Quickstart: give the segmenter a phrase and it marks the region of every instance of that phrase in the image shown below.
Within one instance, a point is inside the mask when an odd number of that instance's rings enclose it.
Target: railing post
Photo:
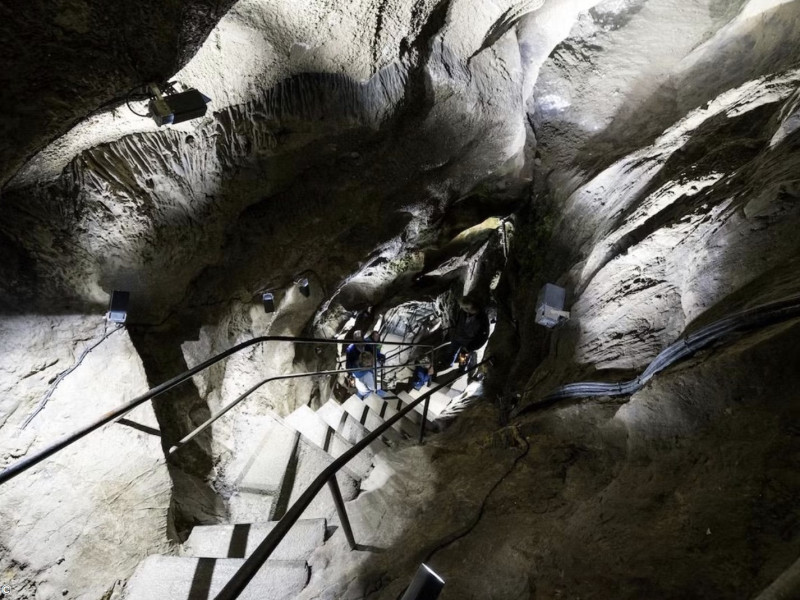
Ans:
[[[425,398],[421,422],[420,424],[419,443],[422,444],[424,439],[425,429],[427,417],[430,395]]]
[[[378,377],[378,357],[377,344],[372,344],[373,364],[373,378],[375,389],[375,393],[377,393],[377,390],[381,388],[380,383]]]
[[[351,550],[356,550],[356,545],[342,496],[336,478],[336,474],[334,473],[327,482],[333,497],[334,503],[336,507],[340,522],[343,528]]]

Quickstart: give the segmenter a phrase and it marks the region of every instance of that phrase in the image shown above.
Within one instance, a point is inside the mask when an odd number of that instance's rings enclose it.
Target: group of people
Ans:
[[[459,310],[449,336],[450,343],[447,350],[445,366],[457,365],[461,370],[466,371],[475,364],[477,350],[487,342],[490,328],[488,315],[481,305],[473,299],[466,297],[459,300]],[[375,331],[363,337],[357,331],[354,335],[355,341],[346,348],[346,368],[351,370],[352,380],[359,398],[363,398],[373,392],[381,396],[386,394],[384,390],[379,389],[375,377],[375,359],[380,367],[387,358],[379,351]],[[415,367],[411,385],[416,389],[420,389],[432,379],[436,366],[427,361]]]
[[[363,398],[371,393],[375,393],[382,397],[386,391],[379,389],[375,377],[376,358],[378,366],[383,365],[386,359],[385,355],[379,352],[379,347],[376,343],[374,332],[363,337],[357,330],[354,335],[355,342],[347,346],[345,353],[346,369],[356,369],[351,372],[358,397]]]

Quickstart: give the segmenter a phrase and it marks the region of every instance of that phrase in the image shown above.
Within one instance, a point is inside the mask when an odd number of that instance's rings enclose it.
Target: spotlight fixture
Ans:
[[[148,105],[149,114],[159,126],[179,123],[204,116],[207,110],[207,104],[212,100],[194,88],[178,93],[171,82],[160,87],[156,84],[149,84],[151,99]]]
[[[407,589],[401,600],[436,600],[440,594],[445,583],[442,578],[426,565],[423,562],[418,569],[411,583]]]
[[[267,292],[262,294],[262,300],[264,307],[265,313],[271,313],[275,311],[274,294],[269,292]]]
[[[108,312],[107,311],[106,317],[107,321],[123,324],[126,320],[129,302],[130,293],[126,291],[118,291],[114,290],[111,295]]]
[[[303,296],[308,297],[310,296],[310,286],[309,282],[307,278],[300,278],[296,283],[298,286],[300,292]]]

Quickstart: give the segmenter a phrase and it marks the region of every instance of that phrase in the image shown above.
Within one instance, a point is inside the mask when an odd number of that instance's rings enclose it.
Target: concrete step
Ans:
[[[403,367],[395,373],[395,379],[399,381],[406,381],[411,379],[414,374],[413,370],[407,367]]]
[[[453,419],[480,400],[482,397],[482,382],[471,382],[463,393],[452,401],[444,411],[439,415],[438,419],[443,420],[449,420]]]
[[[394,368],[389,364],[386,369],[386,372],[384,380],[391,382],[404,382],[410,380],[413,376],[413,371],[407,367]]]
[[[352,416],[368,430],[373,431],[383,425],[384,419],[380,415],[370,408],[368,404],[357,396],[353,395],[342,405],[343,409]],[[403,437],[401,433],[394,429],[389,429],[381,436],[386,440],[393,443],[401,441]]]
[[[359,442],[371,432],[345,410],[343,406],[333,399],[329,399],[324,405],[317,410],[317,414],[331,427],[340,435],[353,444]],[[380,439],[379,439],[370,444],[370,448],[376,453],[386,449],[387,445]]]
[[[123,600],[207,600],[215,597],[243,563],[245,559],[223,559],[183,557],[152,555],[142,561],[127,584],[123,596]],[[309,569],[305,561],[276,561],[268,560],[239,597],[242,600],[289,600],[299,594],[308,582]]]
[[[268,428],[261,441],[237,478],[237,485],[240,491],[260,494],[277,495],[280,491],[289,462],[294,454],[298,438],[297,432],[274,421]]]
[[[248,524],[225,524],[194,527],[189,537],[183,545],[182,556],[210,558],[246,558],[276,525],[277,521]],[[306,560],[315,549],[325,543],[326,519],[304,519],[296,522],[272,554],[269,560]]]
[[[364,403],[382,419],[385,421],[396,415],[399,411],[395,402],[389,402],[390,399],[382,398],[374,394],[372,394],[363,399]],[[406,437],[411,437],[415,435],[418,428],[405,417],[393,425],[393,429]]]
[[[457,396],[464,392],[469,384],[469,374],[465,374],[447,386],[450,388],[451,392],[455,392],[452,396]]]
[[[276,515],[279,502],[280,495],[267,495],[245,492],[237,490],[228,499],[229,522],[237,523],[250,522],[266,521],[275,519],[282,515]]]
[[[445,387],[431,395],[429,403],[428,420],[433,421],[446,407],[452,399],[445,393],[450,390]],[[431,389],[424,387],[420,390],[411,390],[408,392],[398,392],[397,395],[403,401],[409,403],[428,392]],[[415,411],[422,415],[424,408],[424,401],[415,407]]]
[[[311,409],[307,405],[303,405],[285,418],[286,423],[297,430],[302,436],[335,458],[339,457],[354,445],[349,442],[332,428],[319,416]],[[354,478],[361,479],[367,476],[371,468],[371,460],[374,453],[370,448],[366,448],[349,462],[343,469],[349,472]]]
[[[394,396],[385,399],[391,408],[392,407],[395,411],[399,411],[407,405],[409,400],[414,400],[406,393],[397,392]],[[413,410],[404,417],[413,424],[417,430],[421,421],[421,414],[415,410]],[[404,396],[406,400],[401,399],[400,395]]]
[[[397,342],[401,343],[405,342],[405,338],[401,335],[400,335],[395,331],[390,332],[386,332],[381,340],[385,344],[389,344],[392,342]]]
[[[296,468],[293,474],[291,491],[286,506],[291,507],[307,489],[311,484],[334,460],[331,455],[301,436],[298,446]],[[325,486],[316,496],[301,517],[302,519],[328,518],[330,523],[338,525],[335,506],[329,489]],[[353,499],[358,496],[361,479],[351,476],[349,472],[341,470],[335,475],[345,502]]]

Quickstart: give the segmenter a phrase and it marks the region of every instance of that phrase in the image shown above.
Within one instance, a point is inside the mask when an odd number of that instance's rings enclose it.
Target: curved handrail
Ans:
[[[427,352],[431,355],[431,364],[434,364],[435,354],[437,351],[451,344],[451,342],[447,341],[437,346],[429,345],[431,344],[423,345],[431,349]],[[390,365],[384,369],[384,378],[386,373],[391,373],[401,368],[409,366],[416,363],[403,363],[405,364],[394,365]],[[387,362],[390,357],[396,356],[400,352],[402,352],[402,348],[394,355],[387,355]]]
[[[176,443],[169,449],[168,453],[172,454],[178,450],[245,399],[251,394],[267,383],[277,380],[292,379],[297,378],[345,373],[357,372],[363,370],[363,366],[358,368],[329,370],[288,374],[266,378],[254,385],[224,407]]]
[[[548,406],[562,399],[573,397],[616,396],[632,394],[640,389],[654,376],[680,360],[702,348],[734,332],[766,326],[800,316],[800,295],[755,307],[715,321],[680,339],[660,352],[640,375],[631,380],[615,383],[593,382],[580,382],[564,385],[550,392],[539,401],[519,407],[512,413],[512,417],[517,417],[531,410]]]
[[[151,389],[147,392],[108,412],[98,419],[66,436],[45,448],[10,465],[0,472],[0,486],[4,483],[94,431],[124,415],[145,402],[173,388],[189,379],[193,376],[231,355],[251,346],[266,342],[286,342],[306,344],[333,344],[352,343],[357,340],[335,340],[324,338],[314,338],[283,336],[260,336],[234,346],[212,357],[190,369]],[[376,345],[380,342],[358,341],[367,345]],[[396,345],[416,345],[399,342]]]
[[[320,473],[292,506],[287,511],[265,538],[255,549],[215,598],[215,600],[233,600],[238,597],[263,565],[294,524],[298,520],[317,494],[335,475],[346,464],[423,401],[427,402],[432,394],[459,378],[491,360],[487,357],[482,361],[474,365],[465,371],[460,371],[446,382],[439,384],[409,404],[360,441],[337,458]]]

